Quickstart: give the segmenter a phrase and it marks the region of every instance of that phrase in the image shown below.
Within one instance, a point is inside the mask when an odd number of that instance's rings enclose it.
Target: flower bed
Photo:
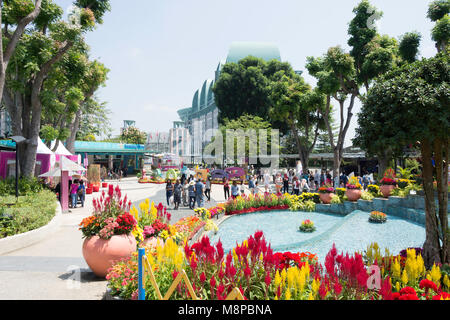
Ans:
[[[378,211],[372,211],[370,214],[369,218],[369,222],[376,223],[384,223],[387,221],[387,217],[386,214],[383,213]]]
[[[316,229],[314,223],[310,220],[307,220],[303,221],[299,228],[300,231],[302,232],[311,233],[315,231]]]
[[[289,195],[283,195],[267,194],[263,196],[259,195],[240,196],[234,199],[230,199],[225,203],[224,207],[226,215],[231,215],[247,213],[255,212],[259,211],[278,210],[284,210],[289,209],[291,204],[291,200]]]
[[[160,291],[164,295],[180,271],[184,269],[189,278],[196,295],[202,300],[223,300],[234,288],[238,288],[246,300],[429,300],[450,299],[450,281],[448,275],[442,272],[440,265],[434,265],[430,270],[426,270],[419,250],[407,249],[404,264],[400,263],[401,255],[391,255],[387,249],[384,255],[375,243],[369,246],[365,254],[338,252],[334,244],[327,255],[323,265],[317,261],[317,257],[311,253],[274,253],[262,232],[258,231],[225,255],[221,242],[211,245],[208,236],[193,244],[180,247],[170,239],[163,244],[147,249],[147,256],[153,269]],[[133,254],[131,258],[121,261],[112,267],[107,277],[108,285],[113,295],[126,299],[137,299],[137,254]],[[369,267],[376,262],[381,270],[380,289],[368,288],[370,274]],[[179,283],[170,299],[177,300],[186,300],[190,297],[185,283]],[[147,299],[157,299],[148,274],[144,281]]]

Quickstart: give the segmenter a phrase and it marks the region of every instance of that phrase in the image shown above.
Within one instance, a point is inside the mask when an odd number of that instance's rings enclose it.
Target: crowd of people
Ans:
[[[325,170],[308,170],[304,172],[297,172],[293,169],[287,169],[282,172],[276,172],[270,173],[269,170],[248,170],[247,181],[247,185],[244,185],[244,181],[230,180],[224,177],[222,182],[224,195],[225,200],[233,199],[239,196],[245,194],[246,190],[253,195],[260,194],[271,194],[269,193],[281,194],[288,193],[298,195],[304,192],[317,192],[320,187],[325,186],[333,186],[334,182],[332,172]],[[174,204],[174,210],[178,210],[180,206],[192,208],[203,207],[205,202],[211,202],[211,178],[203,179],[192,175],[188,177],[184,174],[173,183],[170,179],[166,179],[166,198],[168,206]],[[369,185],[373,183],[373,176],[366,173],[362,176],[357,176],[359,182],[365,191]],[[343,172],[339,177],[339,187],[345,188],[349,181],[349,177]]]
[[[211,202],[211,178],[204,179],[196,178],[192,175],[188,177],[184,174],[182,174],[181,178],[172,183],[172,180],[168,179],[166,181],[166,198],[168,207],[172,204],[174,205],[174,210],[179,210],[180,205],[192,209],[196,207],[203,207],[205,202]]]

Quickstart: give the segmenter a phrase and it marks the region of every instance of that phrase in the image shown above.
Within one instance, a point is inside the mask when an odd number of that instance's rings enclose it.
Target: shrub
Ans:
[[[364,200],[369,200],[367,201],[373,200],[374,196],[369,192],[367,192],[363,191],[361,195],[361,199]]]
[[[54,193],[48,190],[44,190],[36,193],[31,193],[25,196],[21,196],[18,201],[14,206],[8,208],[5,204],[10,203],[15,201],[15,197],[12,196],[0,197],[0,215],[4,217],[0,221],[0,238],[6,237],[27,232],[33,230],[37,229],[46,225],[52,220],[55,215],[56,203],[56,197]]]
[[[336,188],[336,193],[341,199],[341,201],[344,196],[345,196],[346,190],[345,188]]]
[[[341,204],[343,201],[340,199],[342,198],[337,195],[333,195],[331,199],[331,204]]]
[[[19,178],[18,185],[18,189],[20,196],[24,196],[37,193],[45,189],[44,188],[43,184],[38,181],[35,177],[31,178],[23,177]],[[9,179],[0,180],[0,195],[15,195],[15,178],[7,178]]]

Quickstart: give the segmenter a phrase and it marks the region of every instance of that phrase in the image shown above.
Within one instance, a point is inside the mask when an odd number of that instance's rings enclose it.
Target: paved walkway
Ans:
[[[104,298],[107,282],[103,279],[97,278],[91,271],[85,262],[82,253],[82,247],[83,241],[81,231],[78,230],[78,225],[82,219],[92,214],[92,199],[99,197],[99,193],[86,196],[85,208],[72,209],[68,214],[63,214],[60,228],[52,237],[28,247],[0,256],[0,300],[99,300]],[[123,194],[127,194],[128,198],[136,205],[147,198],[156,203],[162,202],[166,206],[165,185],[147,184],[137,184],[137,178],[125,178],[120,181],[112,181],[112,185],[119,185]],[[219,185],[213,185],[210,203],[204,203],[207,208],[218,202],[224,201],[223,187]],[[169,210],[172,215],[171,224],[185,216],[192,215],[193,211],[188,208],[181,208],[177,210]]]

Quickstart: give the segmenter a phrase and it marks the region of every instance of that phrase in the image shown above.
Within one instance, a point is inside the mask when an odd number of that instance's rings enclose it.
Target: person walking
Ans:
[[[80,180],[80,183],[77,191],[78,197],[81,203],[81,206],[84,207],[85,198],[85,194],[86,190],[83,180]]]
[[[184,207],[190,206],[189,205],[189,184],[187,180],[188,179],[185,179],[183,184],[182,191],[182,203]]]
[[[174,202],[175,206],[174,210],[178,210],[179,206],[181,202],[182,184],[181,186],[180,180],[176,180],[176,182],[173,188],[174,196]]]
[[[71,202],[72,208],[76,208],[77,207],[78,191],[79,183],[78,185],[78,180],[74,180],[70,187],[70,192]]]
[[[320,177],[320,186],[323,186],[324,185],[326,181],[326,177],[324,172],[322,169]]]
[[[252,195],[253,194],[254,196],[255,192],[255,179],[253,175],[251,175],[249,180],[248,183],[248,187]]]
[[[231,195],[232,199],[236,199],[239,195],[239,188],[237,184],[237,181],[233,181],[231,188]]]
[[[166,195],[167,205],[170,206],[170,198],[172,197],[173,193],[173,188],[172,181],[169,179],[167,179],[166,182]]]
[[[288,193],[289,191],[289,177],[287,173],[284,173],[283,178],[283,184],[282,193]]]
[[[195,194],[197,206],[201,208],[202,206],[203,208],[203,201],[204,201],[203,197],[205,186],[203,182],[202,182],[200,178],[195,185]]]
[[[315,188],[317,191],[320,185],[320,174],[318,170],[315,170],[314,177]]]
[[[208,177],[205,183],[205,196],[207,197],[207,201],[210,202],[211,196],[211,177]]]
[[[298,177],[295,176],[293,179],[293,194],[294,194],[298,196],[300,192],[299,193],[300,189],[300,182],[298,178]]]
[[[271,177],[268,171],[269,170],[266,170],[263,179],[264,177],[264,182],[265,192],[268,193],[270,192],[270,187]]]
[[[229,183],[227,178],[224,178],[223,180],[223,184],[225,200],[227,200],[230,196],[230,188]]]
[[[189,200],[189,207],[190,209],[194,209],[195,207],[195,202],[196,198],[195,193],[195,181],[192,180],[189,184],[188,190]]]

